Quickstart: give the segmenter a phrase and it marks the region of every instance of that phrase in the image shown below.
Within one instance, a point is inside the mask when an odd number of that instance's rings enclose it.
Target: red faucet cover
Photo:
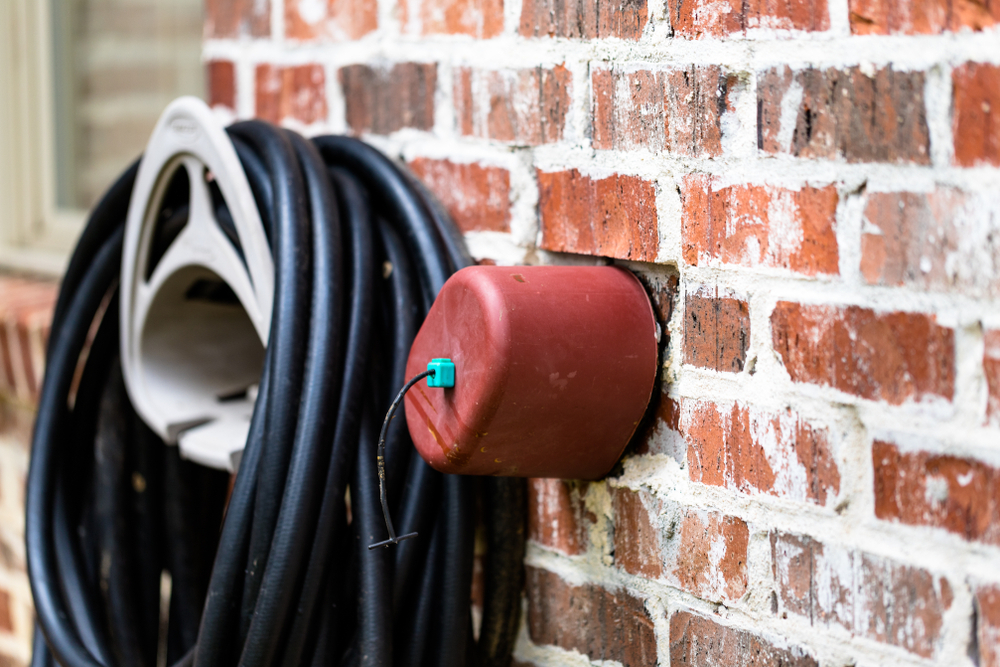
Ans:
[[[650,302],[640,282],[628,271],[615,267],[499,267],[475,266],[459,271],[444,284],[412,346],[407,365],[408,378],[425,370],[432,358],[450,358],[455,364],[455,388],[431,388],[422,380],[405,397],[406,419],[413,442],[424,460],[441,472],[459,474],[597,479],[612,469],[645,412],[657,372],[657,326]]]

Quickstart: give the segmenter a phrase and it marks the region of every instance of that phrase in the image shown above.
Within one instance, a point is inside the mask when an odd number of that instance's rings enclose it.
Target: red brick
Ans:
[[[966,28],[978,31],[996,24],[1000,19],[1000,4],[993,0],[849,0],[851,32],[855,34],[939,34],[945,31],[955,31]]]
[[[684,343],[685,362],[700,367],[723,372],[742,372],[751,335],[748,304],[738,299],[691,293],[685,297]]]
[[[425,158],[417,158],[409,163],[410,169],[442,202],[459,228],[464,232],[473,231],[487,231],[510,232],[510,173],[506,169],[474,163],[469,164]]]
[[[923,657],[931,657],[942,634],[943,615],[953,602],[953,594],[948,581],[919,568],[904,565],[870,554],[821,543],[807,536],[774,532],[770,535],[773,573],[781,612],[804,616],[813,625],[840,625],[854,635],[899,647]]]
[[[984,333],[984,354],[983,363],[988,392],[987,413],[987,418],[991,423],[1000,425],[1000,330],[991,330]]]
[[[975,628],[977,632],[976,643],[978,649],[979,667],[1000,667],[1000,585],[982,586],[976,592],[975,603],[976,623]]]
[[[14,629],[13,624],[11,608],[11,597],[8,591],[4,590],[0,590],[0,630],[12,633]]]
[[[234,38],[243,36],[258,37],[270,37],[271,0],[206,0],[204,14],[204,35],[208,38]]]
[[[938,397],[951,400],[954,392],[955,374],[954,330],[939,326],[934,316],[916,313],[880,312],[855,306],[808,305],[783,301],[777,303],[771,317],[773,347],[782,359],[792,381],[828,386],[863,398],[897,404],[910,400],[918,401]]]
[[[679,515],[671,520],[672,538],[667,541],[665,552],[665,575],[668,583],[703,599],[714,601],[736,601],[746,592],[748,582],[746,565],[749,531],[747,524],[742,519],[718,513],[687,508],[679,510]]]
[[[1000,244],[994,242],[1000,232],[1000,198],[995,193],[967,194],[957,190],[942,188],[930,193],[876,193],[869,195],[865,215],[868,230],[862,236],[861,272],[869,284],[912,287],[923,290],[954,291],[977,294],[1000,294]]]
[[[679,421],[681,412],[679,403],[664,391],[653,398],[656,404],[652,408],[653,412],[651,422],[636,451],[640,455],[648,454],[669,456],[674,459],[680,464],[684,464],[687,448],[687,444],[680,430]]]
[[[546,250],[596,255],[650,262],[655,261],[659,243],[654,184],[636,176],[618,175],[597,179],[586,176],[574,169],[560,172],[537,172],[539,187],[539,208],[542,237],[540,247]]]
[[[835,228],[839,197],[834,184],[821,188],[806,187],[796,190],[760,185],[714,186],[710,177],[702,175],[691,175],[684,179],[682,194],[683,209],[682,236],[684,259],[690,265],[718,263],[756,267],[781,268],[810,276],[821,274],[835,275],[839,273],[839,254]]]
[[[903,452],[894,444],[882,441],[875,441],[872,450],[874,477],[875,513],[878,518],[914,525],[944,528],[965,538],[1000,545],[1000,470],[975,460],[949,455],[940,455],[923,452]]]
[[[378,28],[378,13],[377,0],[285,0],[284,8],[286,32],[287,37],[296,40],[304,40],[326,39],[339,41],[356,40]]]
[[[1000,166],[1000,66],[980,63],[966,63],[954,69],[952,74],[953,92],[953,123],[955,162],[961,166],[989,165]],[[994,12],[1000,7],[1000,2],[994,2]]]
[[[724,0],[718,3],[711,0],[669,0],[668,7],[674,35],[694,38],[719,37],[754,29],[810,31],[824,31],[829,29],[829,14],[826,0]]]
[[[808,69],[793,71],[784,66],[759,73],[758,79],[758,147],[768,153],[788,153],[802,158],[843,159],[850,163],[875,162],[929,164],[929,139],[923,94],[924,75],[921,71],[903,72],[884,67],[869,75],[857,67],[842,69]],[[794,130],[783,136],[781,126],[782,104],[793,87],[802,90]]]
[[[773,411],[757,408],[738,401],[717,403],[693,399],[667,400],[668,409],[663,410],[666,427],[686,444],[688,475],[694,482],[723,487],[750,494],[763,493],[786,499],[823,505],[837,496],[840,488],[840,475],[829,441],[829,430],[812,425],[790,410]]]
[[[733,111],[733,95],[738,80],[718,66],[711,65],[659,71],[622,71],[611,69],[594,69],[592,73],[593,105],[593,146],[598,149],[605,149],[665,151],[693,157],[714,157],[722,154],[723,115]]]
[[[818,667],[819,662],[798,645],[786,649],[784,641],[777,646],[770,640],[747,631],[725,626],[712,619],[681,610],[669,617],[670,666],[675,667]]]
[[[404,128],[413,128],[426,131],[433,127],[437,70],[435,64],[407,63],[398,63],[387,69],[371,67],[367,65],[353,65],[342,68],[339,73],[339,79],[345,96],[347,122],[354,134],[388,134]]]
[[[287,119],[293,119],[306,124],[325,121],[328,115],[325,88],[325,74],[322,66],[317,64],[284,67],[265,65],[258,65],[256,69],[256,116],[277,123]]]
[[[575,586],[568,583],[552,572],[528,566],[526,570],[528,606],[527,623],[531,640],[538,645],[555,645],[570,651],[577,651],[595,660],[613,660],[622,663],[623,667],[651,667],[658,661],[654,626],[645,609],[643,601],[624,590],[613,592],[593,584]]]
[[[550,69],[541,67],[521,69],[487,70],[467,68],[456,68],[454,75],[454,104],[461,134],[519,145],[539,145],[562,140],[570,98],[571,73],[563,66],[558,65]]]
[[[647,0],[614,0],[597,3],[587,0],[523,0],[518,33],[525,37],[538,37],[543,36],[579,39],[588,39],[613,37],[629,40],[639,40],[648,19]]]
[[[578,555],[584,553],[587,547],[589,526],[595,522],[596,518],[586,510],[580,488],[567,481],[556,479],[530,479],[528,486],[528,531],[530,539],[542,545],[570,555]]]
[[[234,64],[229,61],[211,61],[206,65],[208,85],[208,102],[211,107],[222,106],[234,110],[236,105],[235,98],[235,71]]]
[[[0,399],[5,397],[24,406],[33,406],[37,401],[45,364],[44,356],[52,314],[58,291],[58,285],[50,281],[17,278],[0,276]]]
[[[468,35],[480,39],[495,37],[503,31],[504,19],[504,0],[400,0],[401,21],[404,32],[417,35],[454,34]]]
[[[654,528],[648,511],[643,503],[641,494],[626,488],[618,488],[613,490],[614,534],[614,562],[628,573],[656,579],[662,574],[662,562],[658,528]]]

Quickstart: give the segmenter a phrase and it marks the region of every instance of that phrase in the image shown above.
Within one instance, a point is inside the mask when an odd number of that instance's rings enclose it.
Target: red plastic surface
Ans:
[[[448,357],[456,364],[456,385],[451,389],[430,388],[421,380],[405,397],[405,411],[410,434],[421,456],[434,468],[445,473],[595,479],[605,475],[615,464],[643,415],[651,395],[657,368],[657,325],[648,297],[638,280],[628,271],[614,267],[478,267],[464,268],[449,279],[438,296],[412,346],[407,365],[408,378],[425,370],[431,358]]]

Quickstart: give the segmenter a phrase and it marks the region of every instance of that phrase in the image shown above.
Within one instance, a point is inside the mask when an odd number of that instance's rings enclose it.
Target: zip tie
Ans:
[[[377,462],[380,499],[383,516],[388,533],[390,539],[369,545],[368,549],[372,550],[379,547],[392,545],[417,536],[417,532],[411,533],[397,537],[394,528],[389,511],[385,482],[386,478],[385,469],[385,441],[389,424],[395,412],[407,391],[421,379],[434,376],[437,371],[430,369],[415,376],[405,384],[390,405],[382,426],[378,443],[377,454]]]

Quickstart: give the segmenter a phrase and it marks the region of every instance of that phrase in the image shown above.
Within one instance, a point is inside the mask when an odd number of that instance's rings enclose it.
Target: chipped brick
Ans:
[[[842,69],[806,69],[795,71],[783,66],[760,73],[758,77],[758,147],[766,153],[787,153],[802,158],[843,159],[850,163],[875,162],[929,164],[929,137],[924,104],[924,73],[919,71],[905,72],[886,67],[875,70],[870,76],[857,67]],[[785,96],[801,94],[794,129],[781,127],[782,109]]]
[[[653,623],[646,612],[643,601],[626,591],[613,592],[593,584],[578,586],[571,585],[552,572],[528,566],[526,570],[527,578],[528,616],[527,623],[531,640],[536,644],[557,646],[570,651],[577,651],[595,660],[612,660],[622,663],[623,667],[645,667],[656,664],[657,652]]]
[[[551,251],[580,253],[643,261],[654,261],[658,252],[659,241],[654,187],[652,183],[635,176],[617,175],[600,179],[589,178],[575,169],[561,172],[537,172],[542,237],[540,247]]]
[[[863,398],[897,404],[910,400],[924,400],[937,397],[949,400],[953,397],[955,380],[955,353],[954,330],[937,325],[935,316],[917,313],[893,312],[884,313],[856,306],[809,305],[783,301],[777,303],[771,317],[773,344],[792,380],[831,387]]]
[[[1000,470],[975,460],[949,455],[932,454],[927,452],[904,452],[895,444],[877,440],[871,449],[874,474],[875,511],[877,518],[908,524],[939,527],[968,539],[1000,545]]]
[[[317,64],[282,67],[270,65],[259,65],[256,69],[256,116],[277,124],[286,119],[292,119],[307,124],[325,121],[328,115],[325,88],[325,74],[322,66]]]
[[[510,172],[504,168],[473,163],[459,163],[441,159],[418,158],[409,162],[410,169],[442,202],[459,228],[462,232],[476,231],[510,232]]]
[[[338,74],[346,102],[346,121],[354,134],[389,134],[404,128],[413,128],[426,131],[433,128],[437,74],[436,64],[398,63],[387,68],[377,68],[366,65],[353,65],[342,68]]]
[[[593,144],[595,148],[625,150],[645,149],[656,152],[664,151],[692,157],[714,157],[722,154],[723,116],[733,111],[732,94],[736,87],[736,79],[718,66],[711,65],[659,71],[642,70],[634,71],[597,68],[592,71],[593,107]]]
[[[738,299],[698,294],[688,294],[685,298],[684,350],[685,362],[696,366],[724,372],[741,372],[744,367],[751,334],[748,304]]]
[[[836,214],[839,198],[834,184],[821,188],[805,187],[795,190],[762,185],[734,185],[726,187],[714,186],[710,177],[701,174],[685,177],[682,192],[683,211],[682,236],[684,259],[690,265],[719,263],[755,267],[781,268],[806,275],[839,274],[839,254],[836,236]]]
[[[523,0],[518,33],[525,37],[559,37],[575,39],[588,39],[613,37],[629,40],[639,40],[648,19],[647,0],[613,0],[597,3],[586,0]]]
[[[570,99],[571,74],[563,65],[551,68],[537,68],[492,70],[460,68],[454,72],[454,90],[455,108],[461,134],[519,145],[539,145],[562,140]]]
[[[1000,245],[994,241],[1000,234],[1000,197],[993,193],[969,195],[957,190],[942,188],[930,193],[876,193],[869,195],[865,210],[866,230],[862,236],[861,272],[869,284],[912,287],[932,291],[956,291],[978,296],[1000,294]]]

